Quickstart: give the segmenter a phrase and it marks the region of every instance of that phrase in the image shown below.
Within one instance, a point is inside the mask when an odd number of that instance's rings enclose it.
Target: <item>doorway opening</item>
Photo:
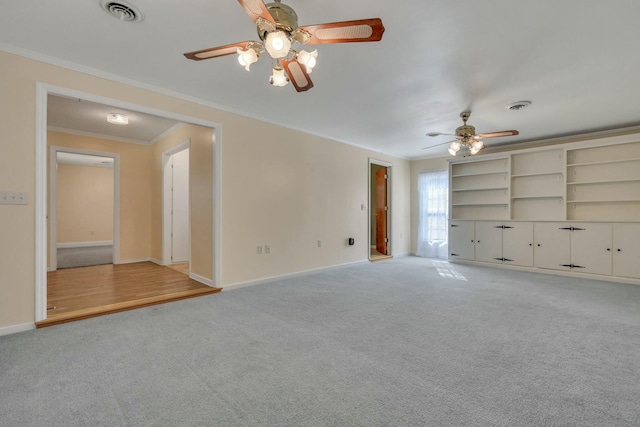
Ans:
[[[162,153],[163,155],[163,265],[169,265],[181,272],[185,270],[189,275],[190,267],[190,195],[189,191],[190,179],[190,141],[188,140]]]
[[[392,258],[390,233],[391,203],[390,191],[391,175],[391,164],[386,162],[370,159],[369,162],[369,260],[375,261]]]
[[[221,129],[220,124],[43,83],[36,83],[36,173],[35,203],[36,225],[35,264],[35,316],[36,326],[69,321],[67,315],[54,316],[48,309],[49,288],[56,293],[56,284],[77,279],[82,281],[79,287],[81,294],[69,296],[78,299],[89,292],[81,288],[90,282],[97,286],[96,277],[109,281],[95,293],[114,295],[115,300],[102,299],[97,307],[90,305],[75,305],[76,301],[56,305],[75,319],[117,311],[220,291],[215,285],[221,281],[220,261],[221,163]],[[51,153],[49,146],[65,146],[59,151],[88,150],[79,154],[113,157],[114,161],[113,172],[113,245],[112,264],[67,269],[47,272],[49,266],[58,266],[56,241],[50,238],[50,221],[56,214],[49,199],[50,171],[56,171],[57,157]],[[177,138],[183,128],[198,135],[191,142],[193,154],[198,150],[197,175],[199,185],[196,190],[198,205],[194,212],[194,226],[207,232],[196,234],[187,245],[197,242],[196,258],[191,267],[195,272],[183,274],[161,265],[162,251],[161,232],[149,233],[147,229],[149,222],[160,231],[162,224],[162,184],[153,185],[149,193],[149,183],[162,180],[161,159],[149,148],[140,147],[145,145],[152,146],[159,141],[166,144],[172,143],[168,136]],[[180,123],[182,127],[173,127],[151,139],[122,135],[124,127],[115,127],[106,121],[107,114],[115,110],[125,110],[135,119],[145,115]],[[90,151],[112,142],[120,145],[111,153]],[[127,281],[111,280],[123,276],[149,279],[150,283],[143,283],[139,280]],[[150,149],[158,162],[152,165],[145,163]],[[164,291],[163,280],[175,287],[168,296]],[[83,126],[92,118],[98,120],[88,128]],[[58,143],[67,135],[71,136],[68,147],[66,142]],[[149,291],[136,288],[143,285],[155,287]],[[163,295],[149,294],[159,287]],[[142,293],[145,297],[132,302],[131,296],[139,297]],[[146,210],[148,206],[154,206],[150,217]],[[100,110],[98,115],[88,113],[95,108]],[[188,249],[187,263],[193,256]],[[148,132],[149,126],[137,127]],[[56,122],[63,119],[69,119],[62,124]],[[135,161],[144,166],[137,169]],[[123,193],[119,195],[120,179]],[[122,164],[122,178],[119,169]]]
[[[49,187],[50,200],[49,231],[49,260],[48,271],[55,271],[59,268],[68,268],[117,263],[119,248],[119,157],[117,153],[90,151],[64,147],[50,146]]]

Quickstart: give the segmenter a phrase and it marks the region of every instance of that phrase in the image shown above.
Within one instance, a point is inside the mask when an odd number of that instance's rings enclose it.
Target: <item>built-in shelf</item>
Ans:
[[[585,181],[569,182],[566,184],[571,185],[580,185],[601,184],[614,183],[635,182],[640,182],[640,178],[632,178],[630,179],[625,179],[607,180]]]
[[[606,199],[608,200],[568,200],[567,203],[570,204],[586,204],[607,203],[635,203],[640,202],[640,199],[624,199],[612,200]]]
[[[499,171],[497,172],[486,172],[476,173],[462,174],[452,175],[452,178],[461,177],[471,177],[475,176],[492,175],[503,175],[509,173],[505,171]]]
[[[450,191],[455,192],[466,192],[485,191],[504,190],[508,190],[508,187],[487,187],[485,188],[480,188],[460,189],[453,189]]]
[[[632,158],[619,159],[611,160],[594,162],[574,163],[569,163],[568,162],[567,167],[579,166],[585,166],[598,165],[609,164],[622,163],[640,161],[640,158],[634,158],[636,157]]]
[[[467,206],[482,207],[503,206],[508,206],[508,203],[453,203],[452,206]]]
[[[514,200],[525,199],[563,199],[563,196],[559,195],[537,195],[535,196],[515,196],[510,198]]]
[[[538,173],[518,174],[512,174],[511,176],[512,178],[533,177],[545,176],[562,175],[562,172],[556,172],[546,172]]]

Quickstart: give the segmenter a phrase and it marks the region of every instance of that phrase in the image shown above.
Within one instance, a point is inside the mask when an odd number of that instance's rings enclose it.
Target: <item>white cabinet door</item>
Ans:
[[[569,229],[570,225],[566,223],[545,222],[543,223],[534,223],[534,267],[559,270],[570,270],[570,243],[571,233]]]
[[[475,252],[474,221],[460,221],[452,220],[449,229],[449,258],[453,260],[457,259],[474,260],[475,256]]]
[[[608,275],[612,275],[612,228],[611,224],[603,223],[571,223],[571,262],[573,270],[577,272]]]
[[[475,222],[475,260],[485,262],[502,263],[502,222],[482,221]]]
[[[636,223],[619,223],[613,225],[613,243],[612,247],[613,255],[613,274],[617,276],[633,278],[640,278],[640,261],[639,257],[640,251],[640,224]]]
[[[533,240],[533,222],[510,222],[504,224],[503,235],[503,244],[502,251],[505,264],[521,266],[533,266],[534,255]]]

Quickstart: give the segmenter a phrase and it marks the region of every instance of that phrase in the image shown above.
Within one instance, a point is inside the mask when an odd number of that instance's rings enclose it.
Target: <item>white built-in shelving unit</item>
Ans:
[[[450,208],[449,259],[559,274],[576,274],[588,277],[607,277],[611,280],[640,284],[640,264],[637,260],[640,249],[640,134],[587,139],[583,141],[450,160]]]

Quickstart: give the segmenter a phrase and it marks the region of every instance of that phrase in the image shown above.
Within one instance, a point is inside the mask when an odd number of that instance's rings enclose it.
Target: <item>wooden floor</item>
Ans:
[[[47,286],[48,291],[47,312],[47,319],[36,323],[37,328],[107,314],[209,294],[220,292],[222,288],[213,288],[190,279],[185,273],[149,262],[131,264],[109,265],[64,269],[48,273]]]
[[[374,248],[371,248],[370,252],[370,256],[369,259],[371,262],[384,260],[388,259],[392,259],[393,257],[389,255],[385,255],[379,252]]]

